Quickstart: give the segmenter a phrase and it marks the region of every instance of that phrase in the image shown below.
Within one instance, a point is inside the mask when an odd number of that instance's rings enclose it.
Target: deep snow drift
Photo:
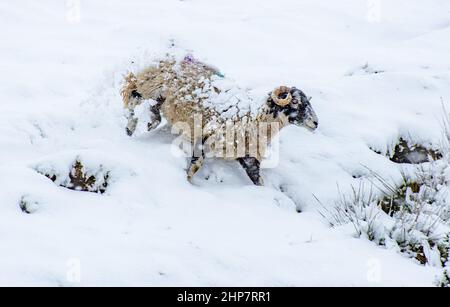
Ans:
[[[345,193],[362,178],[370,178],[369,169],[386,177],[397,179],[403,166],[391,162],[385,155],[400,137],[432,147],[438,146],[442,138],[441,99],[450,102],[450,3],[445,0],[419,1],[381,0],[379,11],[369,4],[375,1],[250,0],[246,1],[169,0],[137,1],[20,1],[0,3],[0,66],[2,72],[0,86],[0,284],[5,285],[251,285],[255,286],[308,285],[380,286],[393,285],[432,285],[439,270],[430,266],[422,266],[392,250],[380,248],[371,242],[353,237],[351,227],[332,229],[320,215],[316,197],[325,205],[332,205],[339,196],[337,186]],[[280,136],[280,160],[277,167],[263,170],[266,187],[254,187],[236,163],[210,160],[197,176],[193,186],[185,180],[185,158],[172,154],[170,129],[166,127],[130,138],[124,132],[125,120],[119,91],[123,76],[128,70],[146,66],[154,54],[168,49],[171,45],[186,49],[200,59],[217,67],[244,88],[261,97],[277,86],[284,84],[300,88],[313,97],[312,103],[319,116],[320,127],[314,134],[297,127],[284,128]],[[61,188],[42,174],[49,171],[65,173],[78,158],[94,171],[100,168],[109,174],[107,191],[102,195]],[[20,209],[23,199],[30,203],[30,215]]]

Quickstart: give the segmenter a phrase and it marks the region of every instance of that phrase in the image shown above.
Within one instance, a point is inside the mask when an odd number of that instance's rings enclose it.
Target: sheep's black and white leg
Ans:
[[[136,108],[143,103],[142,96],[134,90],[128,106],[128,112],[127,116],[128,122],[126,127],[126,131],[129,136],[132,136],[136,130],[137,126],[138,126],[139,118],[136,114]],[[158,98],[156,104],[150,106],[149,110],[149,121],[147,124],[147,131],[150,131],[156,128],[161,122],[161,107],[164,102],[164,98]]]
[[[142,100],[142,96],[135,90],[131,92],[131,93],[127,107],[127,112],[126,116],[128,121],[127,123],[126,130],[127,135],[132,136],[134,133],[136,129],[138,122],[138,118],[135,117],[135,108],[140,104]]]
[[[205,159],[205,155],[203,146],[203,142],[204,141],[200,140],[194,143],[193,154],[188,168],[187,171],[187,178],[189,182],[192,182],[193,177],[203,165]]]
[[[253,157],[245,157],[237,159],[239,162],[245,170],[247,174],[252,181],[255,185],[262,186],[264,183],[262,178],[260,174],[260,161]]]
[[[128,122],[126,128],[126,132],[128,136],[132,136],[133,135],[135,131],[137,126],[138,120],[135,116],[134,118],[134,110],[129,109],[128,112],[127,116]]]
[[[161,107],[164,102],[164,99],[160,98],[157,99],[157,104],[151,106],[150,111],[150,122],[148,123],[148,127],[147,128],[149,132],[157,127],[158,127],[161,122],[162,119],[161,114]]]

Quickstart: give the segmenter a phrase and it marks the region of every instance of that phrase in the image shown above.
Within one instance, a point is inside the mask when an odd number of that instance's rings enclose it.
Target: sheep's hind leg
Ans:
[[[260,174],[260,163],[256,158],[252,157],[245,157],[243,158],[239,158],[238,160],[239,162],[245,170],[247,174],[252,181],[255,185],[260,186],[264,185],[263,180]]]
[[[129,105],[127,119],[128,117],[128,122],[126,127],[126,131],[129,136],[133,135],[137,127],[139,120],[135,113],[135,108],[142,103],[142,96],[136,92],[137,93],[133,92],[133,96],[131,101]],[[150,121],[147,124],[147,131],[150,131],[158,127],[162,120],[161,113],[161,107],[165,100],[161,97],[156,100],[158,102],[154,105],[150,106],[149,113],[149,117]]]
[[[193,177],[203,165],[205,158],[205,154],[203,148],[203,142],[201,141],[197,141],[194,146],[193,154],[187,172],[187,178],[189,182],[192,182]]]
[[[148,123],[148,127],[147,128],[149,132],[157,127],[158,127],[161,122],[162,117],[161,116],[161,107],[165,100],[165,99],[161,98],[161,97],[156,100],[158,104],[151,106],[150,111],[150,120],[152,120]]]

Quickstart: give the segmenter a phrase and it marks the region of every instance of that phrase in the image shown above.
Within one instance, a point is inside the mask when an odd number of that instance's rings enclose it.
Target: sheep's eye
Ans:
[[[131,93],[131,96],[134,98],[142,98],[142,95],[135,90],[134,89]]]
[[[283,99],[283,100],[287,98],[288,97],[288,93],[286,92],[281,93],[278,97],[279,99]]]

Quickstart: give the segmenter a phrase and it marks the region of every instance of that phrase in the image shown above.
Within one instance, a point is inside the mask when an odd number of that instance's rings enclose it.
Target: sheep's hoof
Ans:
[[[262,177],[259,177],[258,179],[254,181],[254,184],[257,186],[264,186],[264,181]]]
[[[133,135],[133,131],[131,131],[127,126],[126,130],[126,134],[131,137]]]
[[[192,184],[193,184],[193,176],[189,175],[187,177],[187,181]]]

